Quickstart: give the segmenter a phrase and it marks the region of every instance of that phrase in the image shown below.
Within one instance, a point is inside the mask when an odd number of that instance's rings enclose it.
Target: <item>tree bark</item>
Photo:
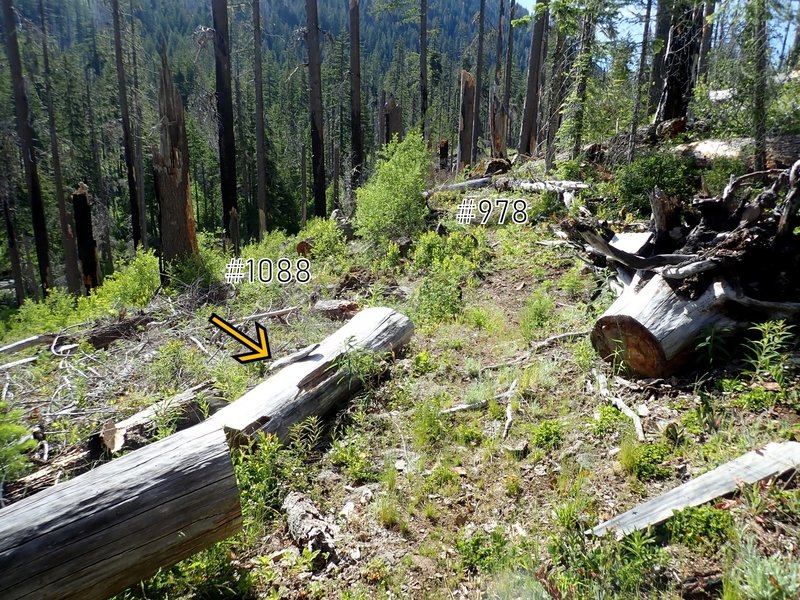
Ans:
[[[419,58],[420,62],[420,106],[421,110],[420,117],[422,121],[424,138],[426,142],[429,140],[430,135],[428,115],[428,56],[428,28],[427,24],[428,12],[428,0],[420,0],[420,54]]]
[[[263,239],[267,229],[267,178],[266,145],[262,66],[262,50],[260,4],[260,0],[252,0],[253,23],[254,29],[254,64],[256,115],[257,191],[257,200],[259,220],[259,240]]]
[[[501,82],[502,59],[503,37],[503,24],[505,13],[505,0],[500,0],[499,15],[498,20],[496,46],[496,54],[494,80],[496,89],[499,90]]]
[[[694,61],[699,49],[699,26],[700,14],[695,6],[689,2],[685,2],[676,8],[676,14],[671,27],[663,66],[664,74],[663,88],[656,113],[656,123],[675,118],[685,117],[694,90]]]
[[[766,167],[766,96],[768,92],[767,72],[768,64],[767,55],[768,45],[767,24],[768,12],[766,0],[755,0],[754,13],[754,45],[755,79],[753,93],[753,110],[754,140],[755,144],[754,153],[754,165],[756,171],[764,171]]]
[[[480,5],[476,68],[475,83],[474,105],[472,125],[472,131],[470,163],[473,164],[477,163],[479,141],[481,136],[480,107],[482,92],[482,80],[484,61],[484,36],[485,10],[486,0],[481,0]]]
[[[169,264],[175,261],[198,253],[198,249],[189,183],[189,156],[182,99],[173,83],[166,55],[164,48],[161,59],[162,64],[159,100],[160,128],[160,148],[153,148],[153,165],[156,194],[160,209],[161,252],[164,263]]]
[[[85,184],[81,183],[73,193],[72,198],[76,230],[77,251],[83,277],[83,284],[87,293],[102,283],[102,278],[96,240],[94,236],[92,220],[90,194]]]
[[[639,66],[634,94],[634,104],[629,136],[628,156],[627,157],[629,163],[633,161],[635,156],[636,136],[639,120],[642,89],[644,82],[645,72],[647,61],[647,50],[649,43],[649,34],[650,20],[652,5],[652,0],[647,0],[642,38],[642,45]]]
[[[350,112],[351,124],[351,196],[355,200],[355,190],[361,183],[364,159],[364,146],[362,122],[361,97],[361,71],[360,48],[360,25],[359,0],[350,0],[350,74],[351,108]]]
[[[531,46],[529,58],[526,93],[518,149],[518,154],[530,156],[536,151],[536,135],[538,127],[539,92],[539,83],[544,35],[545,21],[544,14],[535,18],[534,25],[532,29]]]
[[[7,198],[4,193],[3,204],[4,217],[6,228],[8,249],[14,283],[17,306],[21,306],[25,298],[25,294],[21,264],[19,249],[17,242],[16,233],[13,219]]]
[[[566,58],[565,54],[566,38],[566,32],[562,24],[557,24],[558,29],[553,57],[550,111],[548,117],[545,157],[545,168],[548,173],[552,170],[555,159],[555,138],[561,123],[562,106],[566,96]]]
[[[301,145],[300,167],[301,175],[301,227],[305,228],[307,220],[308,197],[307,166],[307,149],[305,143]]]
[[[133,75],[133,93],[135,120],[133,131],[135,146],[135,159],[138,197],[137,201],[140,214],[140,223],[142,239],[142,245],[145,250],[149,247],[148,235],[147,212],[144,184],[143,154],[141,142],[141,128],[143,120],[142,116],[141,103],[139,99],[139,85],[137,49],[135,30],[134,1],[130,0],[131,32],[131,44]]]
[[[122,36],[120,20],[119,0],[111,0],[112,16],[114,35],[115,58],[118,84],[118,96],[123,134],[124,153],[127,170],[127,176],[132,227],[132,235],[134,250],[142,243],[142,233],[141,229],[138,186],[140,182],[137,181],[134,143],[131,131],[127,92],[127,83],[124,64],[122,46]]]
[[[65,272],[68,288],[71,293],[79,295],[83,292],[79,270],[71,216],[67,212],[64,194],[62,175],[56,129],[55,112],[53,104],[53,94],[50,71],[48,40],[45,15],[44,0],[39,0],[39,6],[41,27],[46,99],[52,163],[54,173],[56,197],[60,221],[62,242],[65,262]]]
[[[586,96],[592,61],[592,50],[595,33],[595,14],[588,12],[584,15],[581,32],[581,42],[579,58],[579,70],[576,94],[577,98],[577,106],[574,119],[574,132],[572,154],[573,160],[581,153]]]
[[[78,598],[85,600],[102,600],[154,574],[159,568],[171,565],[237,532],[242,524],[239,494],[228,444],[222,431],[212,424],[202,424],[168,437],[0,510],[0,561],[5,567],[0,573],[0,596],[5,598],[47,600]]]
[[[460,172],[469,161],[471,154],[472,135],[475,94],[475,80],[470,73],[466,71],[462,71],[461,78],[461,101],[460,114],[459,141],[457,153],[457,167]]]
[[[215,32],[215,77],[217,101],[218,141],[220,168],[220,180],[224,229],[227,240],[238,239],[238,232],[232,232],[231,217],[232,211],[238,211],[238,203],[233,103],[231,77],[230,40],[229,33],[227,0],[212,0],[212,13]],[[234,244],[234,250],[238,255],[238,247]]]
[[[697,69],[697,81],[705,80],[708,70],[708,58],[711,47],[714,25],[712,20],[715,9],[715,0],[705,0],[704,4],[703,15],[702,30]]]
[[[307,23],[306,32],[306,38],[308,51],[310,107],[312,152],[313,187],[314,193],[314,212],[316,217],[325,217],[327,212],[326,199],[324,134],[321,67],[317,5],[317,0],[306,0]]]
[[[511,131],[511,110],[510,103],[512,82],[513,66],[513,44],[514,40],[513,21],[515,17],[516,5],[515,0],[511,0],[509,10],[508,39],[506,57],[503,98],[503,105],[506,116],[506,123],[505,127],[506,135],[506,143],[503,149],[504,157],[507,150],[508,132]]]
[[[385,143],[390,143],[396,135],[399,141],[403,138],[402,118],[402,109],[398,104],[393,94],[390,93],[384,109],[385,128],[386,136]]]
[[[654,41],[654,48],[651,66],[650,81],[648,93],[647,113],[651,113],[656,109],[662,92],[664,80],[664,60],[670,32],[670,26],[673,10],[673,4],[678,0],[658,0]]]
[[[46,296],[52,284],[49,257],[49,248],[46,218],[37,164],[31,115],[22,67],[17,36],[16,17],[12,0],[2,0],[2,5],[5,40],[14,96],[17,127],[29,201],[30,205],[40,281],[42,294]]]

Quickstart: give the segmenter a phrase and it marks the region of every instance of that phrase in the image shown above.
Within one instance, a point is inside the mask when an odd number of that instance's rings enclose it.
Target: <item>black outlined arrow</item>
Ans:
[[[256,329],[258,337],[257,342],[237,329],[230,323],[226,321],[217,315],[212,313],[209,322],[252,350],[252,352],[236,355],[232,357],[242,364],[247,364],[253,362],[271,358],[271,354],[268,337],[266,329],[263,325],[256,323]]]

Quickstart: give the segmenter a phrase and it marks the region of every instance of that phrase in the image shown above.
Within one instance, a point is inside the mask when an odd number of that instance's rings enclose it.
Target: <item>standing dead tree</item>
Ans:
[[[72,195],[73,208],[76,230],[77,251],[83,278],[83,284],[87,293],[92,289],[99,286],[102,282],[102,277],[98,252],[97,243],[94,236],[92,220],[91,199],[88,188],[84,183],[80,183]]]
[[[314,214],[318,217],[325,217],[327,212],[326,203],[326,194],[323,119],[321,64],[317,7],[317,0],[306,0],[307,23],[306,28],[306,38],[308,53],[309,83],[309,102],[311,125],[312,157],[313,188],[314,196]]]
[[[159,204],[162,259],[166,265],[178,259],[198,253],[198,249],[189,184],[189,155],[183,104],[179,93],[173,83],[166,55],[166,49],[163,49],[161,59],[162,65],[159,98],[160,128],[160,147],[153,149],[153,165],[156,194]]]

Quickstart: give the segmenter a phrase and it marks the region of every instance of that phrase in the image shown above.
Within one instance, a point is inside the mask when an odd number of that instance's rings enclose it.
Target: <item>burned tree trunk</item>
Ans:
[[[482,90],[482,82],[484,63],[484,36],[485,8],[486,0],[481,0],[480,4],[479,21],[479,28],[477,49],[475,82],[474,101],[472,120],[470,164],[474,164],[477,162],[479,141],[481,136],[480,109]]]
[[[67,212],[64,194],[60,156],[56,132],[56,126],[49,58],[48,40],[45,15],[44,1],[40,0],[39,5],[42,40],[43,59],[45,82],[45,92],[49,127],[52,164],[54,173],[56,200],[61,228],[61,234],[65,263],[65,274],[69,291],[74,294],[81,294],[83,290],[78,265],[77,253],[74,236],[71,216]]]
[[[391,142],[396,135],[399,141],[403,136],[402,119],[402,109],[398,104],[393,94],[389,94],[388,99],[384,108],[385,132],[386,136],[385,143]]]
[[[16,233],[13,219],[7,198],[3,197],[3,208],[6,227],[8,251],[14,280],[15,293],[17,304],[20,307],[25,298],[25,294],[19,249],[17,242]]]
[[[663,87],[664,59],[669,37],[671,17],[675,0],[658,0],[654,38],[654,46],[651,64],[650,79],[648,93],[647,113],[654,111],[658,104]]]
[[[539,95],[540,90],[539,79],[541,70],[542,50],[545,32],[545,15],[538,15],[532,30],[531,46],[529,58],[525,104],[518,148],[519,154],[530,156],[535,152],[538,127]]]
[[[690,3],[678,7],[670,32],[664,60],[664,74],[663,87],[655,118],[656,123],[675,118],[685,117],[694,90],[694,61],[699,49],[699,10]]]
[[[215,32],[215,75],[218,121],[218,139],[220,170],[220,180],[223,216],[223,225],[227,239],[238,238],[238,232],[233,232],[231,224],[231,212],[238,209],[233,106],[231,75],[230,44],[227,0],[212,0],[212,13]],[[238,255],[238,245],[234,250]]]
[[[427,63],[428,31],[427,21],[428,17],[428,0],[420,0],[420,54],[419,58],[420,64],[420,104],[423,135],[426,142],[429,138],[428,103],[428,67]]]
[[[386,90],[381,90],[378,99],[377,122],[378,141],[379,151],[386,142],[386,120],[385,116],[386,94]]]
[[[72,194],[73,210],[76,228],[77,251],[83,277],[83,284],[87,293],[102,283],[102,278],[97,246],[93,231],[90,196],[87,186],[82,182]]]
[[[516,5],[515,0],[511,0],[509,12],[508,41],[506,55],[505,75],[503,97],[503,106],[507,114],[506,133],[510,130],[511,126],[510,117],[511,111],[510,104],[513,64],[513,43],[514,39],[513,24],[515,15]]]
[[[307,23],[306,28],[306,37],[308,52],[310,107],[312,148],[312,163],[314,198],[314,214],[318,217],[326,217],[326,203],[325,160],[324,153],[323,112],[321,66],[318,17],[317,10],[317,0],[306,0]]]
[[[130,125],[127,92],[127,83],[122,50],[122,37],[120,19],[119,0],[111,0],[112,16],[114,35],[115,58],[118,84],[118,99],[122,124],[124,152],[127,171],[127,175],[132,227],[132,236],[134,249],[138,247],[142,240],[142,230],[141,232],[138,186],[142,183],[137,181],[136,174],[136,165],[134,143]]]
[[[361,72],[360,49],[360,27],[359,0],[350,0],[350,73],[351,107],[350,113],[351,121],[351,172],[350,183],[352,199],[355,199],[355,190],[361,183],[364,159],[363,136],[361,102]]]
[[[262,51],[260,5],[260,0],[253,0],[252,5],[254,33],[254,60],[256,128],[257,176],[257,199],[259,222],[259,239],[263,239],[267,229],[267,175],[266,144],[262,74]]]
[[[439,168],[442,172],[448,170],[449,162],[449,142],[446,138],[439,141]]]
[[[629,135],[628,162],[632,162],[635,156],[636,136],[639,120],[642,88],[644,83],[644,79],[647,60],[647,50],[649,42],[649,29],[652,4],[652,0],[647,0],[646,7],[639,66],[634,94],[634,103]]]
[[[713,20],[715,8],[715,0],[705,0],[703,12],[702,30],[698,61],[697,64],[697,74],[696,81],[705,80],[708,70],[708,57],[710,52],[714,26]]]
[[[581,43],[578,70],[579,68],[578,79],[576,87],[577,105],[574,118],[574,132],[572,154],[572,159],[577,158],[581,151],[586,99],[588,84],[591,69],[595,31],[595,15],[588,11],[584,16],[581,31]]]
[[[42,294],[46,295],[52,285],[49,256],[49,246],[46,219],[36,157],[37,152],[34,143],[34,131],[31,123],[32,117],[29,107],[17,37],[16,18],[12,0],[2,0],[4,35],[14,95],[17,127],[28,196],[31,209],[33,228]]]
[[[153,162],[156,196],[159,203],[162,259],[167,264],[184,257],[198,253],[198,248],[189,185],[189,158],[183,104],[179,93],[173,84],[165,50],[163,50],[159,102],[160,124],[160,148],[153,148]]]
[[[457,170],[462,170],[466,164],[470,163],[472,135],[475,93],[475,80],[470,73],[466,71],[462,71],[461,78],[461,99],[459,137],[459,141],[457,153]]]
[[[556,43],[553,55],[551,94],[546,137],[545,162],[545,168],[548,173],[552,170],[555,160],[555,138],[561,123],[562,106],[566,96],[566,86],[565,82],[567,69],[565,48],[566,44],[566,32],[562,24],[557,24],[558,29],[556,37]]]

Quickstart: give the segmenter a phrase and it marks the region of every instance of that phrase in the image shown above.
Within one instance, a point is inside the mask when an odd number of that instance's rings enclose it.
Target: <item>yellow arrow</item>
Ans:
[[[231,324],[215,314],[212,314],[208,322],[219,328],[244,345],[250,348],[254,352],[235,355],[232,357],[243,364],[270,358],[271,354],[267,332],[263,325],[256,323],[256,329],[258,336],[258,343],[237,329]]]

